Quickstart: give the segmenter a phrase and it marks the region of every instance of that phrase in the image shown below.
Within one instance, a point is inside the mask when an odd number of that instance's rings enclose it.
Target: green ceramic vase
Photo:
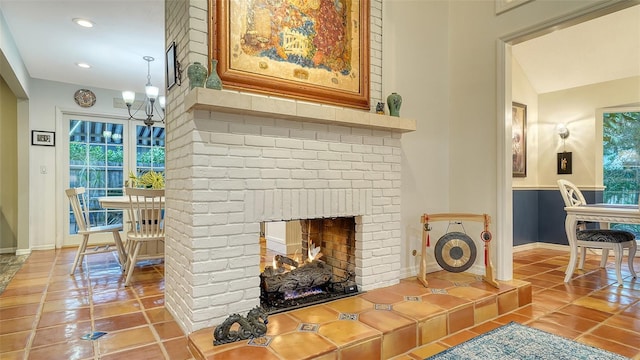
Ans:
[[[217,73],[217,65],[218,61],[214,59],[212,60],[211,61],[211,72],[209,76],[206,81],[205,87],[211,89],[222,90],[222,83],[220,78],[218,74]]]
[[[190,89],[197,87],[204,87],[207,76],[207,70],[200,62],[195,62],[189,66],[187,70],[187,75],[189,79]]]
[[[399,117],[399,113],[402,102],[402,97],[398,94],[394,92],[387,97],[387,103],[389,110],[391,116]]]

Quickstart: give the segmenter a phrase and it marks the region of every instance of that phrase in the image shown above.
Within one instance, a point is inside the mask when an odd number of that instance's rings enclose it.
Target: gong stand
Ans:
[[[466,221],[482,222],[485,226],[480,236],[484,243],[484,254],[485,274],[482,280],[499,289],[499,285],[495,278],[493,267],[490,257],[490,244],[492,237],[489,227],[491,220],[490,216],[486,214],[446,213],[439,214],[423,214],[420,219],[423,225],[422,238],[422,245],[420,269],[418,279],[425,287],[429,287],[426,279],[427,257],[427,249],[430,245],[429,231],[431,231],[430,222],[441,221],[457,222]],[[436,259],[441,266],[446,270],[452,272],[462,272],[470,267],[475,259],[475,245],[471,239],[466,234],[457,232],[450,232],[441,237],[436,245],[436,251],[440,252],[436,255]],[[460,266],[458,263],[463,261],[466,256],[468,261]],[[449,253],[445,252],[449,249]]]

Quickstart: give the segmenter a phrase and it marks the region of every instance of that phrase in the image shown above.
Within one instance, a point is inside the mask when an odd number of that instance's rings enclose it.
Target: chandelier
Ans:
[[[158,96],[159,92],[159,88],[151,84],[150,67],[150,63],[156,59],[150,56],[144,56],[143,58],[147,63],[148,70],[147,75],[147,83],[145,87],[145,91],[146,97],[144,103],[139,106],[132,115],[131,109],[135,99],[135,91],[123,91],[122,94],[123,99],[127,107],[129,115],[129,119],[143,121],[146,126],[151,126],[156,122],[164,122],[165,112],[165,106],[166,100],[164,96]],[[137,113],[144,107],[146,117],[142,118],[136,117]],[[159,120],[154,120],[155,115],[159,116]],[[154,116],[154,109],[156,113]]]

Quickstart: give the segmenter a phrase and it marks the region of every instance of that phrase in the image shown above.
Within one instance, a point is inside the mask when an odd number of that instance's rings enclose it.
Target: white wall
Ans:
[[[96,104],[90,108],[83,108],[77,105],[73,98],[74,93],[83,86],[36,79],[33,79],[29,106],[31,130],[56,131],[56,147],[29,146],[29,168],[30,176],[29,187],[30,199],[29,203],[30,213],[29,219],[30,225],[30,248],[34,250],[55,248],[56,238],[62,237],[62,229],[57,227],[58,223],[57,219],[69,207],[62,190],[69,186],[62,182],[62,176],[68,169],[59,166],[59,159],[63,159],[67,154],[60,153],[61,143],[68,135],[62,131],[64,127],[60,117],[61,113],[70,113],[86,115],[104,115],[122,118],[126,113],[126,109],[113,108],[113,98],[121,98],[120,91],[91,88],[97,98]],[[46,170],[45,174],[41,173],[42,167]]]
[[[526,75],[517,61],[513,57],[512,62],[512,101],[527,105],[527,124],[526,135],[527,157],[527,177],[517,177],[513,178],[513,187],[516,188],[530,187],[535,188],[538,184],[538,152],[539,148],[538,143],[538,96]]]
[[[511,277],[511,234],[510,186],[497,186],[509,182],[503,169],[506,153],[504,134],[510,131],[510,123],[506,124],[499,95],[501,74],[499,39],[507,39],[518,33],[534,28],[591,7],[615,1],[532,1],[496,16],[494,0],[456,1],[387,0],[383,2],[383,94],[398,91],[404,99],[400,115],[417,119],[418,131],[402,136],[403,161],[402,166],[402,269],[414,269],[415,260],[409,254],[412,248],[420,246],[420,215],[425,212],[456,212],[487,213],[493,217],[494,247],[502,245],[499,256],[495,255],[498,277],[506,279]],[[479,234],[476,228],[466,227],[469,234]]]
[[[417,131],[402,135],[402,183],[401,187],[402,247],[401,253],[402,271],[405,276],[416,275],[420,257],[411,256],[412,250],[420,251],[422,235],[420,217],[423,213],[447,212],[449,208],[450,137],[449,133],[450,121],[448,74],[450,70],[448,50],[448,16],[449,6],[447,2],[421,1],[384,1],[383,6],[383,93],[385,97],[392,92],[398,92],[404,99],[399,116],[417,119]]]
[[[7,25],[2,12],[0,10],[0,74],[5,80],[7,84],[17,97],[22,98],[28,97],[29,89],[29,83],[30,77],[15,44]]]
[[[282,254],[287,254],[286,243],[286,222],[266,222],[265,225],[265,229],[266,247],[270,250],[275,251]]]
[[[598,109],[609,107],[617,107],[640,102],[640,76],[623,79],[543,94],[539,95],[539,131],[540,135],[539,142],[539,186],[555,186],[557,179],[565,178],[582,187],[597,188],[603,186],[602,171],[602,119],[598,122],[596,118],[596,113]],[[556,125],[560,122],[565,122],[571,134],[566,140],[566,151],[572,152],[573,167],[571,175],[557,175],[556,168],[556,152],[562,152],[562,142],[556,131]]]

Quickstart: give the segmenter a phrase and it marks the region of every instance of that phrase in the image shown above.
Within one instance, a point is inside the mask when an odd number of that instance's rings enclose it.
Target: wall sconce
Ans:
[[[556,130],[558,134],[563,141],[570,136],[570,132],[569,130],[564,123],[561,123],[557,125]]]
[[[572,174],[572,152],[566,152],[565,145],[565,140],[570,136],[570,132],[564,123],[559,123],[556,128],[558,134],[562,140],[563,144],[563,149],[562,153],[557,153],[557,174]]]

